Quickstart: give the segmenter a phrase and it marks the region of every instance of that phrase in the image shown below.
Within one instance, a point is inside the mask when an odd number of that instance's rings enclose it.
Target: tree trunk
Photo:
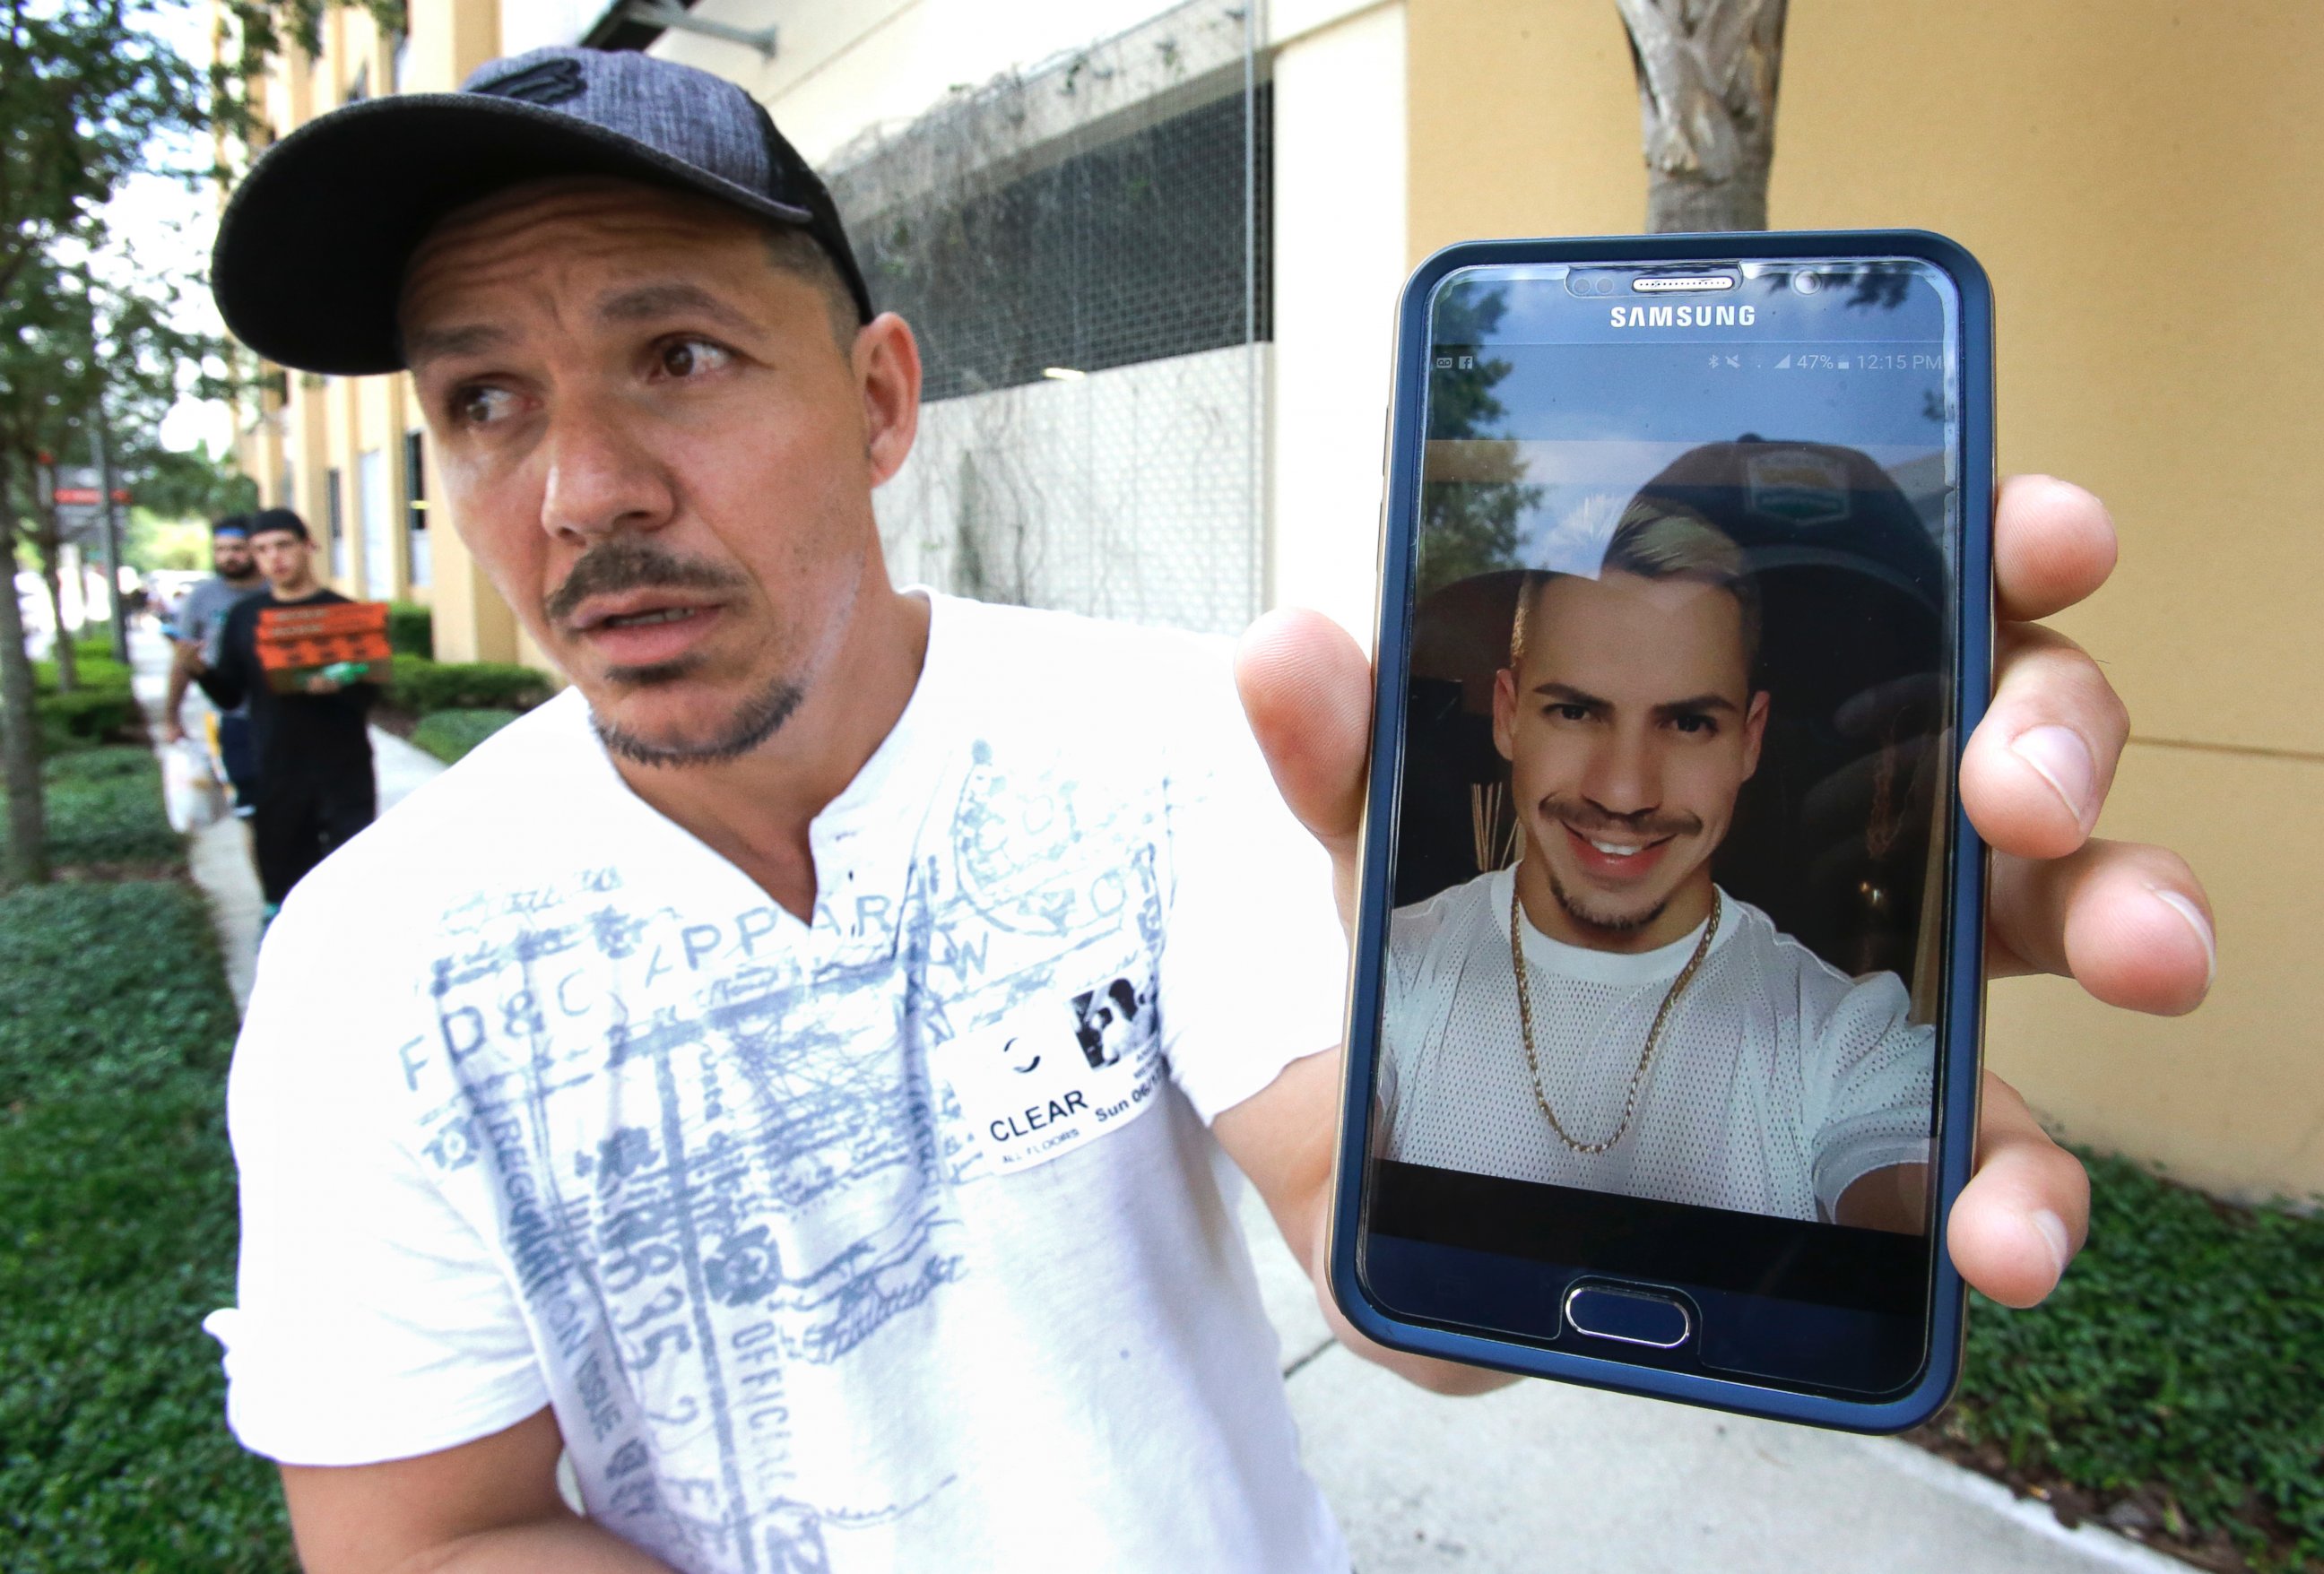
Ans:
[[[1651,233],[1765,229],[1786,0],[1615,0],[1628,35],[1641,104],[1644,151],[1649,174],[1647,227]]]
[[[36,545],[41,557],[42,576],[51,607],[52,627],[56,631],[53,653],[57,667],[59,693],[70,694],[78,688],[76,631],[69,630],[65,622],[60,569],[61,544],[53,502],[46,510]]]
[[[0,593],[0,775],[4,775],[7,796],[6,879],[13,884],[39,884],[49,879],[42,765],[32,669],[25,646],[23,621],[15,580],[15,530],[5,456],[0,456],[0,548],[8,583]]]

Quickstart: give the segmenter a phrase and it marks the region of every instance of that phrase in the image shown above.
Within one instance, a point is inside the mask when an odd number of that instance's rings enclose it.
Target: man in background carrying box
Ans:
[[[248,700],[260,786],[252,823],[267,919],[271,919],[291,888],[327,853],[370,824],[376,813],[376,793],[366,717],[389,668],[384,604],[355,603],[322,586],[313,575],[311,538],[303,520],[292,511],[272,508],[257,513],[251,525],[250,545],[269,588],[235,604],[221,630],[215,661],[198,676],[205,693],[224,710]]]

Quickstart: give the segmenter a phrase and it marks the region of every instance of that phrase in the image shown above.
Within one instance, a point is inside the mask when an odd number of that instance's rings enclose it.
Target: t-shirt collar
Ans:
[[[1674,978],[1685,965],[1702,937],[1703,925],[1700,924],[1674,941],[1649,951],[1635,953],[1604,951],[1568,944],[1544,934],[1525,918],[1525,953],[1530,963],[1542,971],[1582,981],[1626,986]],[[1487,881],[1489,906],[1495,929],[1505,945],[1508,940],[1510,901],[1515,872],[1514,867],[1495,871]],[[1738,916],[1732,899],[1715,886],[1720,925],[1711,950],[1723,949],[1736,931]]]
[[[885,899],[889,915],[900,916],[918,838],[940,784],[946,756],[943,735],[958,709],[944,698],[956,615],[944,596],[911,586],[931,604],[927,645],[919,677],[895,724],[844,788],[809,824],[809,840],[817,871],[817,925],[830,910],[843,931],[856,931],[855,914],[838,915],[831,904],[844,891],[852,903],[868,896]],[[759,888],[731,861],[636,794],[623,778],[594,729],[586,703],[576,692],[551,703],[572,703],[575,724],[585,739],[602,786],[683,849],[683,856],[707,861],[755,891]],[[895,943],[892,930],[885,936],[885,947]]]
[[[844,788],[810,823],[809,838],[817,870],[819,902],[853,873],[857,890],[888,897],[891,911],[899,911],[917,842],[938,787],[948,753],[944,739],[959,708],[946,699],[948,667],[959,659],[952,649],[954,614],[945,597],[918,586],[905,592],[923,597],[930,607],[927,643],[918,679],[895,724]]]

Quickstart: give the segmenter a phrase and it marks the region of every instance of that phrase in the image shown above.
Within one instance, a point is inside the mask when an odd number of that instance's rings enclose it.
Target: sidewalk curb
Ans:
[[[1864,1446],[1884,1457],[1888,1464],[1906,1477],[2016,1522],[2036,1536],[2130,1574],[2185,1574],[2195,1566],[2143,1544],[2090,1520],[2070,1529],[2061,1523],[2047,1504],[2017,1495],[2003,1483],[1899,1439],[1867,1438]]]

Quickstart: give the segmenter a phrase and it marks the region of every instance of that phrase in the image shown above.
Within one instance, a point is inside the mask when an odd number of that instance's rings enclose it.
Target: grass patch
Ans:
[[[2213,1569],[2324,1569],[2324,1217],[2226,1207],[2120,1159],[2084,1155],[2092,1177],[2093,1215],[2089,1245],[2056,1293],[2038,1310],[2010,1313],[1980,1300],[1969,1323],[1966,1375],[1958,1401],[1927,1441],[2059,1505],[2063,1518],[2098,1517]]]
[[[235,1229],[234,1173],[223,1127],[223,1081],[235,1022],[200,895],[176,881],[61,884],[0,896],[0,1538],[10,1569],[42,1573],[196,1569],[283,1574],[296,1567],[272,1467],[242,1452],[226,1430],[217,1348],[198,1327],[204,1313],[232,1300]]]
[[[413,730],[410,740],[413,744],[447,765],[457,761],[484,740],[517,718],[517,713],[508,709],[481,708],[437,711],[422,717]]]

